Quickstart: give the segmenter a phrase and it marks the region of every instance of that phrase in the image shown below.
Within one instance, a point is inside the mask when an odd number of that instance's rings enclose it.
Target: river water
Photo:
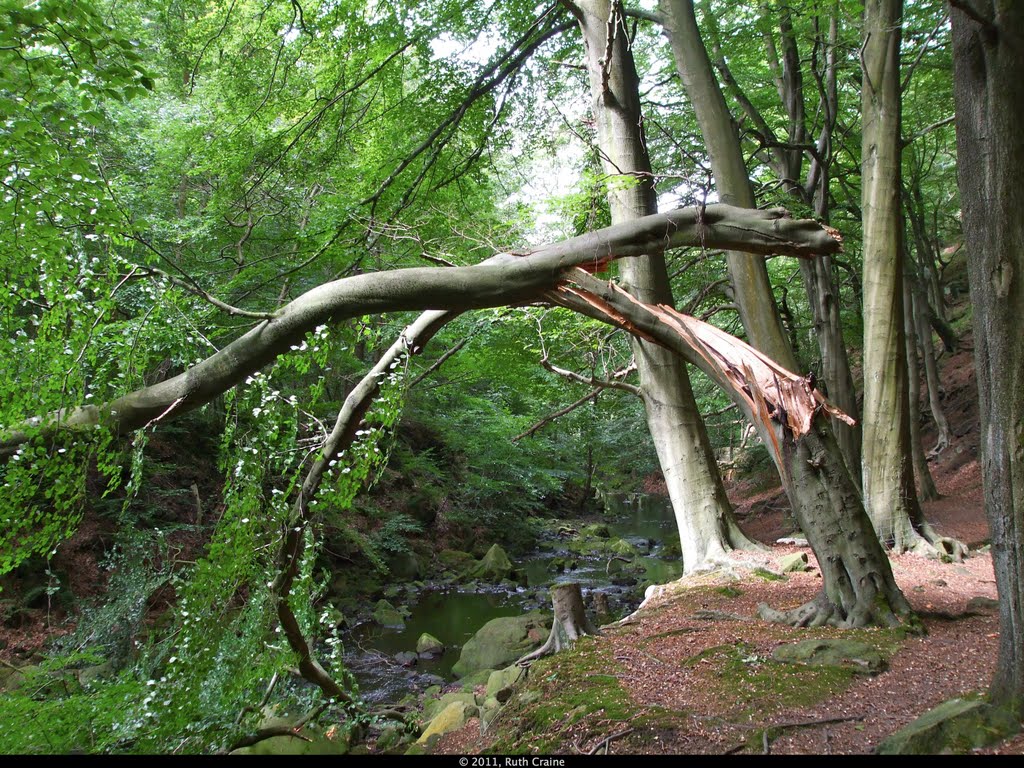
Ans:
[[[488,621],[539,608],[550,609],[547,589],[555,583],[579,582],[585,593],[604,592],[615,615],[628,613],[638,605],[647,585],[679,579],[683,565],[677,556],[667,560],[658,556],[663,544],[678,536],[670,505],[661,497],[632,495],[626,499],[613,500],[601,522],[606,523],[612,536],[631,542],[643,555],[638,559],[645,572],[632,584],[614,583],[608,572],[608,556],[590,557],[570,554],[558,540],[543,541],[539,550],[514,560],[517,568],[526,574],[527,587],[507,585],[476,585],[473,592],[455,587],[423,588],[405,603],[410,612],[402,629],[382,627],[371,622],[359,626],[345,636],[345,664],[358,680],[361,697],[369,703],[395,702],[408,693],[427,686],[453,681],[452,666],[457,663],[462,645]],[[439,639],[448,649],[442,656],[431,660],[421,659],[410,669],[395,661],[395,654],[413,651],[421,634],[428,633]],[[549,567],[556,556],[576,561],[577,568],[554,574]]]

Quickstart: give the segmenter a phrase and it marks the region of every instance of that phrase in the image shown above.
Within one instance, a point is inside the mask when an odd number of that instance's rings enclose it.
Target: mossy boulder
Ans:
[[[416,650],[417,654],[435,656],[443,654],[445,650],[445,645],[438,639],[428,633],[422,633],[418,639],[416,645]]]
[[[459,576],[471,572],[475,567],[477,562],[475,557],[470,552],[447,549],[442,551],[437,555],[437,559],[444,570]]]
[[[607,539],[611,538],[611,534],[607,525],[603,523],[596,523],[583,527],[579,533],[585,537]]]
[[[232,751],[231,755],[269,755],[288,756],[311,755],[346,755],[349,751],[349,745],[343,740],[330,740],[318,735],[314,736],[308,733],[303,733],[301,737],[288,735],[276,736],[260,741],[255,744]]]
[[[447,693],[436,699],[428,699],[424,702],[423,709],[424,717],[428,722],[433,720],[439,713],[450,705],[459,702],[471,706],[476,704],[475,695],[471,692],[458,691]]]
[[[796,552],[782,558],[779,563],[780,570],[784,573],[809,571],[810,568],[807,554],[803,552]]]
[[[459,661],[453,666],[453,673],[461,678],[483,669],[501,669],[514,662],[545,640],[550,630],[551,617],[540,610],[520,616],[500,618],[489,621],[463,646]]]
[[[115,670],[113,662],[108,661],[101,664],[83,668],[77,671],[78,680],[83,686],[87,686],[98,680],[112,676]]]
[[[0,666],[0,691],[11,691],[15,690],[24,684],[28,678],[39,674],[37,666],[26,666],[18,668],[6,667]]]
[[[524,676],[525,672],[524,668],[514,665],[502,669],[493,671],[489,676],[487,683],[485,696],[489,698],[493,697],[500,703],[505,703],[511,696],[512,687]]]
[[[629,558],[631,559],[637,557],[640,553],[634,544],[621,538],[617,538],[609,541],[605,551],[610,555]]]
[[[459,679],[459,683],[463,691],[473,693],[478,686],[486,685],[490,675],[494,670],[490,668],[485,668],[469,674]]]
[[[771,657],[778,662],[842,667],[858,673],[872,675],[878,674],[887,668],[886,660],[876,648],[866,643],[844,639],[813,639],[777,646]]]
[[[953,699],[940,704],[882,742],[876,749],[877,754],[899,755],[953,753],[966,753],[971,749],[986,746],[1002,740],[1020,730],[1020,723],[1008,710],[995,707],[982,700]]]
[[[393,752],[407,743],[410,739],[409,733],[403,726],[395,724],[390,724],[385,726],[378,737],[375,746],[377,752]]]
[[[479,708],[479,716],[484,726],[487,727],[498,713],[502,706],[502,702],[493,697],[487,697]]]
[[[372,615],[374,621],[382,626],[399,629],[404,628],[405,624],[404,618],[400,611],[388,601],[383,599],[378,601]]]
[[[477,711],[475,706],[462,701],[454,701],[450,703],[435,716],[416,742],[422,744],[428,743],[431,737],[457,730],[463,726],[468,718],[476,715]]]
[[[472,578],[494,582],[498,582],[513,577],[515,569],[507,554],[498,544],[494,544],[472,572]]]

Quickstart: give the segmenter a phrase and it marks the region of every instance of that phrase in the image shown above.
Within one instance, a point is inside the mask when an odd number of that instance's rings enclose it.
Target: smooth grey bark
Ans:
[[[865,0],[862,101],[862,171],[864,330],[863,492],[865,504],[879,538],[896,552],[912,551],[919,554],[963,556],[967,550],[960,542],[940,537],[924,520],[914,484],[910,435],[908,381],[903,302],[904,262],[901,190],[901,122],[900,53],[903,0]]]
[[[955,349],[955,334],[950,342],[950,329],[937,310],[933,312],[928,298],[930,274],[937,277],[935,266],[938,250],[934,240],[926,233],[923,196],[921,192],[919,175],[921,171],[912,167],[912,176],[905,185],[903,194],[905,216],[910,226],[917,257],[912,264],[907,251],[908,263],[905,279],[909,282],[916,334],[924,365],[929,407],[938,432],[937,441],[929,455],[937,455],[949,445],[952,434],[941,403],[941,388],[935,351],[932,342],[932,317],[949,352]],[[941,291],[938,291],[938,306],[942,307]]]
[[[755,425],[771,451],[788,490],[799,489],[792,496],[795,514],[817,557],[823,578],[823,591],[812,602],[789,611],[776,611],[761,605],[764,618],[801,625],[835,624],[840,626],[895,625],[905,622],[916,625],[909,605],[894,580],[888,558],[879,543],[833,438],[824,401],[806,378],[782,368],[745,343],[709,325],[662,307],[644,306],[613,284],[577,271],[570,280],[586,294],[582,297],[563,287],[551,299],[577,311],[657,340],[702,370],[728,394],[748,421]]]
[[[50,436],[63,431],[81,433],[103,427],[124,434],[204,405],[290,349],[321,324],[334,323],[362,315],[394,311],[441,309],[458,311],[532,302],[563,279],[567,270],[580,265],[600,265],[616,259],[678,247],[702,245],[713,248],[745,248],[751,253],[803,256],[836,252],[841,244],[814,221],[791,219],[784,210],[749,210],[717,205],[699,209],[681,209],[598,230],[537,249],[524,256],[502,252],[475,266],[448,268],[417,268],[365,274],[328,282],[303,294],[215,354],[177,376],[97,406],[82,406],[27,418],[23,424],[0,426],[0,455],[10,454],[33,436]]]
[[[731,549],[753,547],[736,523],[692,389],[685,362],[662,346],[634,337],[631,341],[649,428],[670,497],[680,539],[684,574],[722,565]],[[606,181],[612,224],[630,221],[657,212],[657,202],[643,128],[638,79],[620,2],[585,0],[573,4],[582,33],[600,156]],[[619,262],[622,286],[644,303],[675,305],[663,254],[657,252]]]
[[[767,164],[789,193],[814,209],[821,221],[828,222],[830,170],[833,161],[832,138],[838,114],[838,89],[837,84],[838,8],[833,8],[828,18],[827,40],[819,34],[818,42],[825,52],[823,72],[817,73],[819,100],[817,111],[824,119],[808,163],[804,163],[805,146],[810,142],[800,57],[789,4],[776,2],[763,22],[767,58],[788,123],[786,141],[780,141],[762,113],[751,103],[733,76],[723,55],[716,49],[719,68],[729,88],[760,135],[762,147],[757,156]],[[859,408],[842,330],[838,284],[830,258],[800,264],[801,276],[812,312],[822,364],[821,377],[827,393],[844,411],[858,420]],[[715,132],[739,141],[735,125],[725,121],[731,118],[708,62],[708,74],[701,73],[705,65],[700,59],[708,57],[693,17],[692,0],[685,2],[662,2],[661,6],[668,33],[679,41],[672,46],[676,60],[699,119],[703,110],[716,127]],[[834,420],[833,425],[843,455],[856,483],[860,483],[861,427]],[[737,158],[728,163],[734,175],[742,172],[743,184],[750,189],[749,198],[754,200],[742,154],[737,148]],[[777,19],[779,45],[770,29]],[[717,28],[705,9],[713,37]],[[721,195],[723,187],[716,174],[716,187]],[[710,89],[719,90],[717,98]],[[708,129],[701,123],[705,137]],[[690,74],[682,74],[684,65]]]
[[[918,359],[918,341],[911,293],[909,276],[905,276],[903,289],[904,299],[904,312],[905,344],[909,385],[908,390],[908,400],[910,435],[914,472],[916,478],[919,499],[923,501],[931,501],[939,498],[939,494],[929,468],[922,443],[921,432],[920,383],[920,367]]]
[[[756,208],[756,203],[738,141],[738,134],[716,80],[697,27],[691,0],[661,0],[659,7],[677,66],[696,116],[711,162],[717,191],[722,202],[747,208]],[[726,255],[735,300],[749,340],[753,346],[792,371],[798,366],[788,342],[772,297],[771,285],[763,262],[755,262],[735,252]]]
[[[1024,336],[1019,327],[1024,298],[1024,189],[1020,177],[1024,162],[1024,3],[1018,1],[956,0],[951,6],[959,182],[974,320],[975,360],[980,400],[981,430],[980,442],[986,510],[992,537],[992,555],[1000,605],[1000,633],[998,662],[990,696],[998,703],[1011,705],[1020,717],[1024,712]]]
[[[797,519],[822,566],[823,592],[818,599],[793,611],[779,612],[764,607],[763,616],[796,624],[892,622],[908,615],[910,609],[895,583],[886,558],[864,510],[859,491],[828,423],[816,423],[815,429],[797,439],[781,433],[763,421],[754,420],[765,445],[776,448],[773,453],[785,489]],[[753,193],[740,149],[739,140],[698,30],[691,0],[662,0],[659,6],[679,70],[696,113],[711,160],[717,188],[721,197],[743,205],[753,205]],[[741,265],[736,258],[728,265],[741,267],[739,283],[763,286],[748,294],[743,320],[752,346],[792,371],[796,364],[781,327],[763,263]]]
[[[952,432],[941,401],[942,389],[939,376],[937,359],[932,341],[932,329],[929,321],[930,311],[920,279],[913,280],[910,292],[917,340],[922,356],[930,411],[937,430],[937,442],[928,455],[935,456],[942,452],[951,442]]]
[[[291,591],[299,572],[305,547],[305,533],[312,523],[311,504],[335,461],[352,445],[363,417],[371,406],[383,380],[403,356],[419,352],[442,327],[459,315],[458,311],[427,311],[411,323],[364,377],[347,395],[330,433],[310,463],[295,499],[275,559],[276,576],[269,586],[280,625],[287,641],[298,659],[298,670],[303,678],[320,688],[328,698],[348,703],[354,700],[319,662],[311,645],[303,633],[290,601]]]

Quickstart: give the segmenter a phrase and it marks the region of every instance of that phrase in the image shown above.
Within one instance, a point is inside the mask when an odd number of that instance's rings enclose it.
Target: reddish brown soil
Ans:
[[[975,598],[997,598],[990,556],[984,549],[961,563],[946,564],[910,554],[892,558],[895,578],[928,629],[925,635],[904,640],[883,674],[859,677],[841,693],[809,707],[781,707],[769,700],[754,706],[716,680],[714,664],[682,664],[707,649],[743,642],[753,658],[769,656],[776,645],[809,637],[826,636],[840,631],[792,629],[752,619],[760,601],[781,608],[798,606],[813,597],[821,586],[819,573],[794,574],[785,582],[767,582],[747,574],[738,582],[720,574],[688,579],[686,584],[670,585],[623,626],[608,628],[596,642],[624,671],[616,675],[641,716],[656,706],[677,714],[610,742],[611,753],[712,754],[735,753],[814,754],[870,753],[881,740],[939,703],[962,694],[984,691],[994,673],[999,624],[995,608],[980,606]],[[977,452],[978,420],[971,351],[965,348],[941,361],[945,411],[955,434],[952,445],[930,463],[942,499],[924,504],[925,515],[941,534],[958,538],[975,550],[989,541]],[[734,485],[730,492],[748,534],[770,543],[794,530],[783,491],[753,480]],[[560,733],[563,753],[587,753],[609,736],[625,730],[629,724],[589,716]],[[435,751],[452,754],[482,751],[494,740],[481,735],[478,721],[471,721],[465,728],[442,738]],[[776,545],[766,554],[742,554],[739,559],[770,567],[797,547]],[[1023,734],[979,753],[1024,754]],[[701,620],[697,610],[715,610],[742,616],[747,620]],[[726,582],[743,593],[730,598],[706,587]],[[766,743],[758,735],[770,726],[779,734]],[[925,446],[934,444],[935,437],[925,429]]]

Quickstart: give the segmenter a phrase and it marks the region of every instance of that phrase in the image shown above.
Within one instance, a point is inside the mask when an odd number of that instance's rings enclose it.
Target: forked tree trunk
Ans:
[[[526,665],[535,660],[544,656],[554,654],[571,647],[582,636],[598,634],[598,630],[593,626],[587,617],[580,585],[576,583],[554,585],[550,590],[554,615],[551,630],[547,641],[538,649],[525,655],[516,662],[519,665]]]
[[[910,608],[894,581],[889,562],[876,537],[833,437],[826,412],[821,414],[820,397],[804,377],[785,370],[744,343],[711,326],[666,308],[641,305],[617,286],[578,271],[570,277],[574,287],[559,289],[563,305],[651,338],[683,356],[722,387],[760,434],[776,461],[800,524],[819,561],[824,583],[822,596],[792,611],[779,612],[764,608],[761,614],[771,619],[804,625],[833,624],[841,626],[895,625],[912,618]],[[796,400],[772,394],[781,382],[785,390],[798,393]]]
[[[763,615],[772,619],[800,624],[830,623],[855,626],[873,623],[893,624],[910,615],[909,605],[895,583],[891,569],[864,510],[857,484],[853,479],[827,420],[821,419],[810,433],[797,440],[757,418],[753,420],[766,447],[778,446],[773,455],[795,515],[819,561],[823,577],[823,593],[818,599],[793,611],[779,612],[764,608]],[[711,160],[719,196],[736,204],[753,207],[754,198],[736,132],[696,24],[692,0],[662,0],[660,8],[679,71],[695,109]],[[796,365],[780,324],[763,260],[735,256],[728,261],[748,338],[754,347],[791,371]]]
[[[634,337],[632,342],[648,424],[676,517],[685,574],[722,564],[730,550],[752,546],[735,521],[691,387],[685,362],[663,347]],[[630,221],[657,211],[657,203],[642,124],[637,75],[620,3],[607,0],[587,0],[573,4],[582,30],[603,169],[608,179],[608,196],[613,224]],[[619,262],[623,287],[646,304],[674,304],[663,253],[657,252]]]
[[[990,691],[994,700],[1024,714],[1024,336],[1019,325],[1024,300],[1024,190],[1020,176],[1024,163],[1024,40],[1024,2],[953,1],[952,20],[959,181],[974,319],[975,358],[980,400],[981,430],[980,441],[986,511],[992,536],[992,553],[1000,607],[1000,632],[998,666]]]
[[[735,79],[728,80],[748,116],[770,145],[765,150],[770,166],[787,191],[813,207],[821,222],[828,222],[828,192],[832,137],[838,106],[836,55],[839,22],[834,11],[829,18],[828,42],[823,41],[826,63],[817,113],[823,120],[813,159],[808,165],[807,178],[803,180],[803,147],[809,135],[804,104],[805,97],[798,48],[789,7],[784,5],[776,9],[782,59],[772,50],[768,54],[782,105],[789,118],[788,143],[778,142],[768,122],[741,90]],[[709,153],[719,198],[748,208],[756,205],[737,131],[714,73],[694,16],[692,0],[661,0],[659,7],[677,66],[691,101]],[[812,314],[822,362],[821,378],[832,402],[857,421],[859,409],[842,331],[838,287],[830,257],[799,264]],[[737,289],[747,293],[737,302],[749,337],[758,348],[789,366],[794,366],[793,351],[773,327],[774,303],[767,308],[754,305],[760,295],[771,296],[767,275],[763,268],[738,257],[729,259],[730,278]],[[856,483],[860,482],[861,438],[859,422],[852,425],[835,419],[832,425],[848,468]],[[775,19],[765,19],[765,44],[775,44],[770,29]]]

